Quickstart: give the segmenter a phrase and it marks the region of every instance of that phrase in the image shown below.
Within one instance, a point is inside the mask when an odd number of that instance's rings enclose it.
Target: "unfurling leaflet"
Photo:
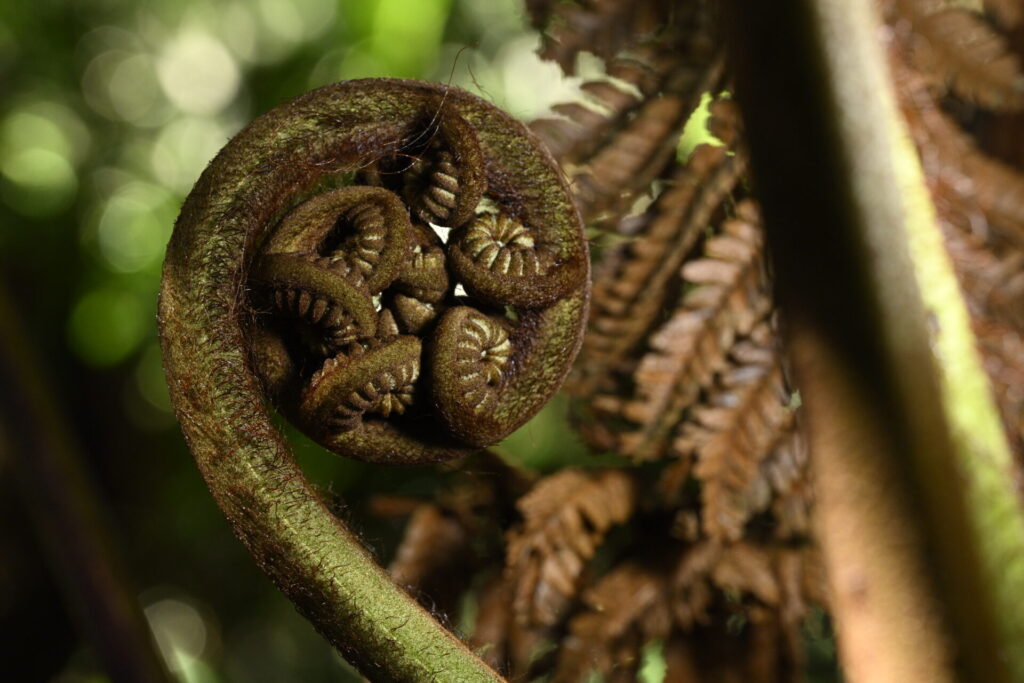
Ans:
[[[346,82],[314,91],[263,116],[230,142],[189,197],[174,237],[198,224],[243,236],[245,254],[238,262],[238,300],[231,303],[239,316],[251,366],[273,404],[306,434],[333,452],[372,462],[405,463],[438,461],[459,457],[498,441],[535,414],[560,385],[580,344],[589,293],[587,251],[578,215],[557,166],[525,127],[486,102],[459,90],[431,84],[381,79]]]

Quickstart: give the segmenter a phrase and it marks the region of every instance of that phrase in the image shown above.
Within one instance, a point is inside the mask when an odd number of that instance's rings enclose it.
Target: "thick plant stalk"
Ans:
[[[71,613],[110,678],[115,682],[156,683],[169,680],[136,598],[130,590],[95,488],[83,468],[73,437],[52,396],[41,366],[18,322],[5,290],[0,286],[0,455],[10,462],[18,477],[25,501]]]
[[[557,387],[577,349],[588,298],[588,262],[579,219],[555,164],[520,124],[468,93],[431,84],[378,79],[339,84],[311,92],[259,118],[231,141],[206,170],[183,207],[167,252],[160,305],[160,329],[170,392],[188,444],[215,499],[263,570],[325,637],[368,677],[376,681],[483,681],[501,678],[393,583],[340,520],[329,512],[306,480],[270,416],[267,393],[287,407],[302,373],[281,349],[286,342],[260,337],[260,312],[249,292],[278,288],[282,306],[302,315],[315,308],[295,292],[308,288],[320,302],[341,308],[355,323],[331,328],[339,343],[290,413],[312,431],[329,423],[340,432],[317,436],[329,448],[368,460],[412,463],[456,457],[499,438],[528,418]],[[409,230],[388,219],[381,229],[402,248],[366,255],[378,268],[360,276],[356,250],[343,257],[319,253],[341,206],[371,200],[385,216],[398,199],[382,189],[322,190],[354,178],[399,190],[417,219],[453,227],[446,254],[470,296],[450,298],[422,357],[413,326],[399,308],[393,318],[384,296],[377,321],[371,300],[393,281],[433,305],[432,276],[413,281],[416,271],[391,262],[411,250]],[[397,397],[440,412],[454,437],[441,443],[425,412],[413,426],[378,401]],[[355,409],[333,414],[325,402],[353,391],[343,373],[378,361],[392,365],[351,385],[364,393]],[[434,359],[425,387],[405,389],[395,379],[408,357]],[[511,309],[506,319],[486,318],[463,304],[477,300]],[[481,267],[474,255],[498,251],[487,239],[519,252],[491,260],[505,269]],[[481,196],[500,207],[489,227],[472,218]],[[368,210],[352,220],[357,234],[370,239],[379,227]],[[459,385],[467,371],[460,365],[483,358],[495,368],[469,368],[480,386]],[[526,247],[535,248],[536,259],[525,269]],[[423,241],[416,253],[439,254]],[[432,400],[416,402],[426,389],[433,392]],[[278,251],[313,251],[308,257]],[[457,336],[467,330],[475,346]],[[428,271],[425,257],[413,260]]]
[[[793,364],[804,396],[816,484],[819,530],[832,586],[842,662],[850,681],[1024,680],[1020,600],[1024,595],[1024,521],[1013,489],[1009,452],[974,345],[964,305],[942,244],[916,155],[897,110],[883,56],[879,23],[868,0],[802,0],[789,4],[733,3],[733,45],[739,68],[738,96],[746,105],[756,177],[762,192]]]

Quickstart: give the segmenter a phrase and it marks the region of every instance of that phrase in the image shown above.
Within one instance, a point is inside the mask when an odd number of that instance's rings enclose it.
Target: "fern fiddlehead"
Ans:
[[[387,679],[483,680],[492,674],[394,586],[311,490],[270,418],[269,402],[319,443],[340,454],[370,461],[407,464],[457,458],[499,440],[531,417],[557,388],[579,346],[589,293],[587,254],[579,219],[555,164],[523,126],[490,105],[455,88],[379,78],[338,84],[309,93],[259,118],[236,136],[209,166],[186,201],[168,249],[160,304],[160,325],[168,382],[184,435],[215,498],[264,570],[335,645],[365,671]]]

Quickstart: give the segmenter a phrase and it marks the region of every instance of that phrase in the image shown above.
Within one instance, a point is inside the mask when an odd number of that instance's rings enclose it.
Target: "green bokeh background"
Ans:
[[[527,28],[520,0],[148,0],[0,2],[0,277],[15,301],[94,476],[150,623],[173,672],[181,682],[359,680],[257,570],[216,509],[190,459],[170,411],[156,335],[155,310],[163,252],[178,209],[201,170],[227,140],[255,116],[308,89],[352,77],[389,76],[428,79],[461,85],[527,121],[549,111],[551,104],[577,98],[581,81],[599,71],[596,60],[583,58],[573,79],[535,56],[539,36]],[[0,654],[15,681],[53,680],[65,683],[106,680],[68,619],[32,533],[9,470],[0,459]],[[376,520],[366,510],[370,492],[427,495],[438,483],[431,468],[381,469],[338,458],[293,433],[299,460],[318,485],[386,563],[394,548],[401,524]],[[509,458],[539,471],[609,462],[587,455],[567,425],[565,401],[560,397],[499,448]],[[698,116],[680,144],[684,155],[707,134]]]

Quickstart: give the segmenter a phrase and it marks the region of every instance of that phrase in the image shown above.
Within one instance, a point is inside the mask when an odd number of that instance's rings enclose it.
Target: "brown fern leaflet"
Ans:
[[[453,486],[431,501],[418,501],[392,571],[439,595],[435,607],[454,603],[426,578],[454,552],[466,552],[475,573],[469,591],[477,607],[469,641],[496,669],[520,681],[547,674],[557,681],[582,681],[596,671],[609,681],[635,681],[647,646],[658,641],[670,681],[779,681],[800,679],[806,661],[802,623],[814,606],[828,607],[828,589],[812,537],[812,501],[807,446],[799,430],[799,395],[788,380],[758,204],[750,188],[741,113],[731,96],[711,3],[628,3],[621,0],[527,1],[535,26],[545,32],[542,53],[571,73],[581,50],[603,58],[608,76],[583,84],[581,101],[563,103],[530,125],[562,166],[593,239],[592,304],[586,337],[568,384],[575,427],[594,451],[625,455],[632,467],[561,471],[533,479],[519,477],[516,493],[502,498],[496,523],[482,526],[451,505]],[[1009,126],[1024,103],[1018,40],[1009,31],[1020,27],[1024,14],[1016,1],[985,0],[984,15],[943,0],[886,0],[896,88],[926,169],[949,250],[969,301],[979,342],[1018,456],[1024,454],[1024,177],[988,130]],[[714,95],[708,128],[723,144],[700,146],[684,159],[676,154],[679,133],[705,92]],[[456,550],[465,538],[476,538],[473,550]]]

